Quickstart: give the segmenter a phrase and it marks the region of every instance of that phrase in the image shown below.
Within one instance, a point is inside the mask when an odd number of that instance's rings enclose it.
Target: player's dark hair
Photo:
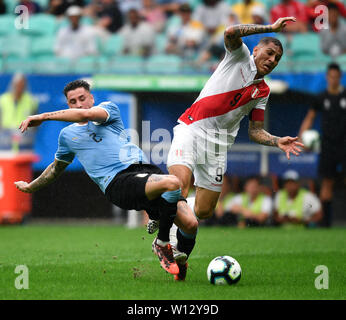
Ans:
[[[257,181],[258,184],[261,184],[261,178],[257,175],[252,175],[247,177],[245,182],[247,183],[248,182],[253,180]]]
[[[75,80],[67,84],[64,88],[63,92],[66,98],[68,92],[76,89],[81,87],[90,92],[90,84],[84,80],[82,80],[78,79],[80,80]]]
[[[337,63],[333,62],[329,64],[327,68],[327,72],[329,72],[331,70],[337,70],[341,75],[341,69],[339,65]]]
[[[332,9],[336,9],[335,10],[339,11],[339,7],[334,3],[329,3],[327,6],[328,10]]]
[[[273,43],[280,48],[283,53],[283,48],[282,44],[280,40],[274,37],[263,37],[259,42],[258,44],[266,45],[270,43]]]

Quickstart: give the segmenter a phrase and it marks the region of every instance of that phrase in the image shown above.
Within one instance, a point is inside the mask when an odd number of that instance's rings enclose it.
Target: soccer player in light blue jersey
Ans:
[[[58,150],[55,155],[55,159],[42,173],[38,178],[29,183],[22,181],[15,182],[16,187],[23,192],[32,193],[48,185],[57,179],[76,156],[89,176],[100,188],[109,200],[114,204],[126,210],[146,210],[150,218],[160,220],[159,233],[153,244],[153,251],[158,256],[161,266],[168,272],[175,275],[179,275],[179,268],[174,259],[172,250],[169,240],[169,231],[175,218],[178,206],[187,206],[186,201],[181,195],[179,179],[172,175],[166,175],[156,166],[149,164],[142,150],[130,141],[129,137],[125,132],[119,109],[114,102],[103,102],[96,106],[88,83],[82,80],[76,80],[66,85],[64,91],[69,109],[39,114],[29,117],[20,124],[21,133],[31,127],[39,126],[43,121],[53,120],[71,122],[72,124],[62,129],[59,136]]]

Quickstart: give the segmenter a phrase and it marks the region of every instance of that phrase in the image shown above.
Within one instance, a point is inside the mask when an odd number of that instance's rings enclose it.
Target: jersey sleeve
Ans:
[[[245,43],[242,43],[242,44],[238,49],[230,51],[231,50],[228,50],[224,42],[224,47],[226,52],[224,60],[225,59],[226,59],[234,63],[238,61],[242,61],[250,59],[250,52]]]
[[[268,96],[258,99],[258,101],[255,106],[251,111],[249,115],[249,119],[252,121],[264,121],[264,115],[265,109],[269,98],[269,94]]]
[[[119,107],[115,104],[112,102],[104,102],[94,107],[96,108],[100,108],[104,109],[107,113],[107,119],[101,124],[108,124],[121,120]]]
[[[66,142],[64,134],[64,131],[61,131],[59,136],[58,143],[58,147],[57,151],[55,155],[55,158],[60,161],[68,163],[72,163],[73,160],[75,156],[76,155],[72,152],[71,152]]]

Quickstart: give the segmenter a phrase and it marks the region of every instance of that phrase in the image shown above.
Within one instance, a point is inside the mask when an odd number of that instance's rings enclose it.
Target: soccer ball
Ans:
[[[313,151],[319,151],[320,147],[320,136],[318,131],[316,130],[305,130],[302,135],[302,141],[306,148],[310,149]]]
[[[207,271],[208,280],[212,284],[220,285],[229,284],[229,285],[237,283],[241,277],[241,268],[239,263],[233,258],[229,256],[218,256],[212,260],[209,264]]]

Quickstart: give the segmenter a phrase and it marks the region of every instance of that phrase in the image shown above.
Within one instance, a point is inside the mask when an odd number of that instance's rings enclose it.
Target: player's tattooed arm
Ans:
[[[42,188],[43,188],[48,185],[55,181],[62,173],[68,165],[68,163],[56,160],[48,166],[42,173],[39,177],[32,181],[33,182],[28,183],[24,181],[19,181],[15,182],[16,188],[23,192],[30,193],[31,193],[35,192]]]
[[[286,153],[287,159],[290,159],[290,155],[291,153],[297,156],[299,155],[301,151],[300,147],[304,147],[304,144],[297,141],[299,137],[288,137],[290,136],[282,137],[272,136],[269,132],[265,131],[263,127],[264,123],[261,121],[249,121],[249,126],[248,131],[250,140],[268,146],[272,146],[277,147]]]
[[[42,122],[50,120],[83,123],[81,122],[93,121],[102,122],[107,120],[108,116],[106,111],[102,108],[98,107],[86,109],[80,109],[74,108],[44,113],[39,114],[30,116],[21,123],[19,127],[22,133],[30,127],[40,126]]]
[[[279,137],[271,135],[270,133],[264,130],[264,122],[260,121],[249,121],[249,125],[248,132],[250,140],[255,142],[261,144],[268,146],[278,147],[278,143]]]
[[[285,17],[277,20],[274,24],[270,25],[245,24],[234,25],[227,28],[224,33],[224,40],[226,48],[231,51],[238,48],[242,45],[242,41],[241,37],[248,36],[253,34],[275,32],[281,32],[286,25],[288,21],[296,21],[295,17]]]

